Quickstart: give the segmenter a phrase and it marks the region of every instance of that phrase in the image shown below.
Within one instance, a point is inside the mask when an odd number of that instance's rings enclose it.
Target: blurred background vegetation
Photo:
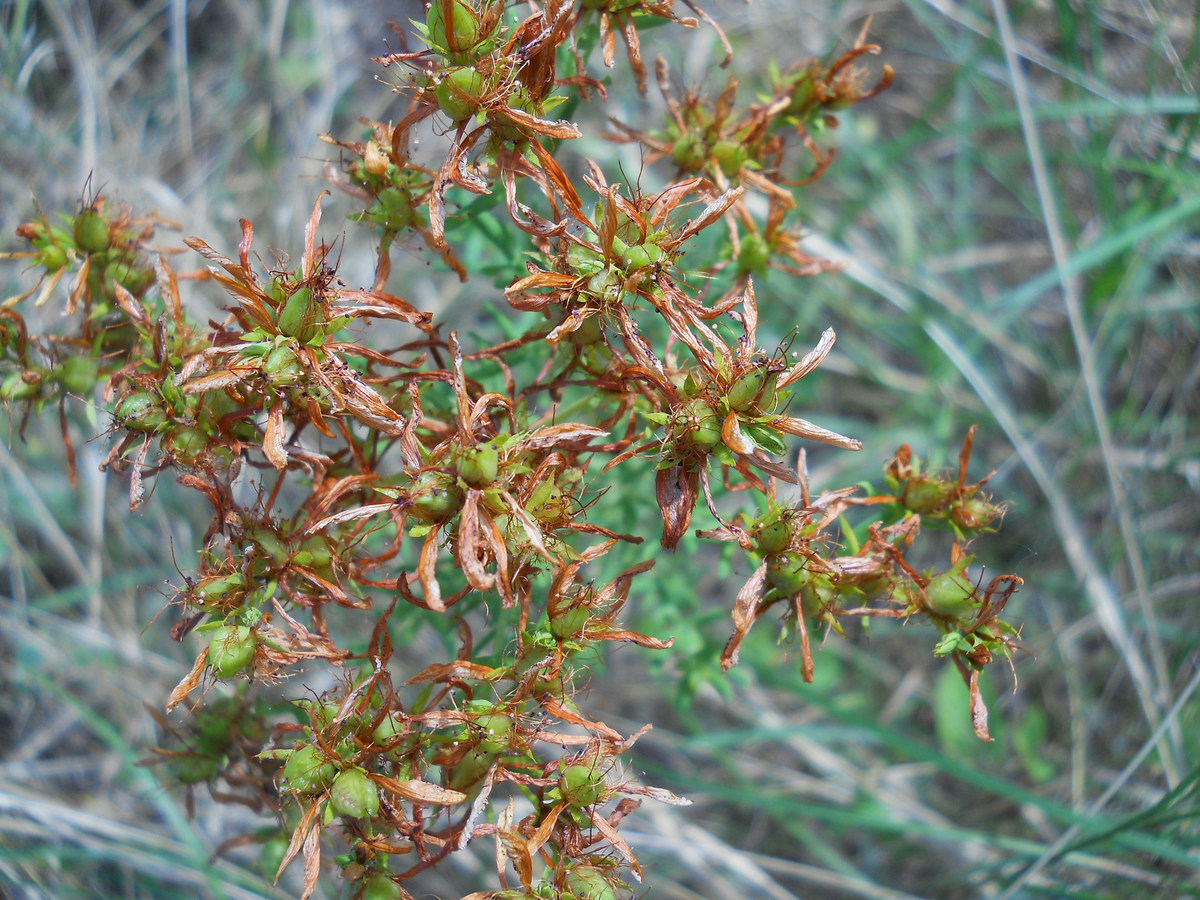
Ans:
[[[831,173],[798,194],[812,253],[846,263],[843,273],[802,280],[772,272],[759,287],[768,346],[795,329],[799,348],[833,324],[838,348],[794,404],[797,413],[864,440],[859,455],[820,448],[809,457],[815,487],[881,481],[880,466],[903,441],[939,465],[953,465],[967,427],[978,422],[972,480],[996,468],[992,488],[1013,502],[1002,532],[979,546],[991,573],[1019,572],[1027,584],[1007,609],[1023,626],[1016,676],[991,666],[992,745],[973,739],[960,678],[928,652],[933,639],[890,624],[829,641],[817,655],[817,682],[801,684],[796,650],[756,631],[727,680],[717,670],[733,595],[748,573],[692,540],[642,580],[630,607],[639,629],[678,639],[668,659],[625,648],[596,663],[590,705],[615,727],[656,726],[638,745],[638,773],[696,801],[687,811],[646,805],[623,825],[658,897],[753,898],[1179,897],[1200,895],[1198,639],[1200,635],[1200,198],[1197,6],[1181,0],[799,2],[792,0],[705,3],[731,37],[746,97],[765,79],[769,55],[783,64],[851,45],[865,21],[897,75],[891,90],[843,116]],[[165,477],[138,516],[127,513],[124,484],[97,471],[103,440],[77,445],[79,484],[70,486],[57,421],[0,414],[0,896],[53,897],[289,896],[262,879],[252,849],[233,846],[211,867],[213,851],[261,824],[252,813],[162,788],[146,749],[162,739],[151,715],[188,666],[191,651],[169,641],[163,603],[192,561],[202,513]],[[317,0],[8,0],[0,5],[0,249],[17,249],[14,228],[36,208],[71,211],[92,190],[181,224],[159,242],[198,234],[217,247],[232,247],[239,217],[253,219],[261,245],[296,249],[330,150],[315,135],[357,136],[355,116],[397,120],[404,109],[367,58],[385,51],[386,23],[421,15],[414,4]],[[417,242],[410,247],[395,292],[485,332],[508,314],[487,273],[458,292]],[[724,85],[713,31],[647,30],[644,50],[666,55],[681,83],[714,93]],[[619,63],[613,101],[623,120],[652,124],[662,102],[638,97]],[[461,864],[420,889],[447,898],[483,886],[488,866]],[[371,243],[349,234],[341,268],[346,281],[369,281]],[[9,264],[0,276],[6,297],[26,287],[29,273]],[[478,235],[465,234],[464,259],[487,259]],[[195,309],[216,308],[216,296],[195,292]]]

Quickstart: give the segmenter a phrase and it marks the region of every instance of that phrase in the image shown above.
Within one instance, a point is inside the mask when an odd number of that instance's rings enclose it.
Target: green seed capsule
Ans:
[[[353,818],[370,818],[377,814],[379,807],[378,789],[361,768],[351,768],[343,771],[335,778],[330,789],[330,799],[332,807],[338,814]]]
[[[300,363],[293,346],[289,343],[284,343],[273,347],[263,360],[262,371],[272,385],[278,387],[290,386],[297,383],[304,374],[304,369]]]
[[[505,751],[509,748],[512,720],[510,716],[500,713],[493,713],[480,716],[473,721],[473,730],[482,735],[478,745],[479,749],[486,753],[497,754]]]
[[[331,784],[336,774],[336,769],[315,746],[305,744],[295,750],[289,755],[284,767],[282,775],[284,785],[287,790],[300,795],[320,792]]]
[[[730,387],[726,398],[730,408],[737,411],[747,411],[755,407],[758,398],[762,392],[767,380],[767,372],[761,368],[756,368],[738,377]]]
[[[575,900],[617,900],[618,894],[617,890],[601,870],[593,866],[577,865],[568,872],[566,879],[566,887],[570,895]]]
[[[448,30],[444,13],[444,0],[431,0],[427,13],[426,22],[428,37],[431,44],[454,53],[469,49],[477,45],[483,36],[480,20],[464,0],[449,0],[450,14],[450,26]]]
[[[527,648],[514,667],[514,680],[518,682],[525,681],[531,669],[536,673],[532,676],[531,689],[535,694],[550,694],[557,697],[562,697],[564,693],[563,669],[554,670],[552,663],[548,662],[534,666],[545,660],[549,651],[546,649],[533,646]]]
[[[282,565],[289,557],[291,550],[286,540],[270,528],[254,526],[246,530],[246,537],[258,548],[259,556],[264,557],[269,560],[272,565]]]
[[[623,280],[621,273],[611,266],[607,266],[589,278],[587,286],[587,293],[600,297],[605,297],[622,284]]]
[[[774,554],[784,550],[791,542],[793,535],[793,523],[790,517],[782,515],[780,510],[766,515],[751,531],[759,552],[765,554]]]
[[[408,495],[410,503],[409,514],[422,521],[439,522],[452,515],[461,508],[464,497],[463,493],[453,477],[447,473],[428,470],[420,473],[413,481]]]
[[[954,504],[949,511],[950,519],[963,530],[982,530],[1002,515],[1003,506],[988,500],[983,495],[971,497],[959,503]]]
[[[259,864],[260,873],[269,881],[273,881],[284,858],[290,842],[287,837],[275,836],[266,841],[260,851]]]
[[[964,559],[951,569],[935,576],[925,588],[926,607],[936,615],[948,617],[959,617],[971,613],[978,605],[980,601],[973,583],[964,575],[968,560]]]
[[[704,163],[705,146],[703,138],[697,133],[689,132],[678,139],[674,144],[671,151],[672,159],[684,172],[698,170]]]
[[[200,429],[186,426],[180,426],[169,432],[167,443],[172,454],[176,460],[186,465],[191,465],[199,461],[208,447],[209,436]]]
[[[924,514],[933,512],[943,506],[949,493],[953,490],[952,486],[943,484],[935,479],[921,476],[908,480],[905,484],[901,500],[902,504],[911,511]]]
[[[403,895],[402,888],[387,875],[381,873],[373,876],[366,882],[359,900],[399,900]]]
[[[397,232],[412,224],[416,216],[413,197],[407,189],[396,187],[390,187],[381,192],[372,208],[372,219],[390,231]]]
[[[721,422],[712,407],[704,399],[694,398],[681,405],[676,411],[673,418],[674,433],[679,434],[687,445],[696,450],[706,452],[721,442]]]
[[[299,549],[293,556],[293,562],[300,566],[311,569],[318,570],[328,569],[333,560],[333,552],[328,542],[321,535],[311,535],[303,540]]]
[[[109,224],[101,214],[92,207],[78,214],[74,221],[73,231],[75,244],[81,250],[87,253],[101,253],[108,249],[110,245]]]
[[[435,96],[443,113],[456,123],[463,121],[474,115],[480,108],[481,102],[488,90],[488,83],[484,76],[473,68],[464,67],[450,70],[435,89]]]
[[[191,593],[196,602],[203,605],[218,604],[228,596],[243,591],[245,587],[245,577],[239,572],[235,572],[228,575],[208,577],[198,582],[192,587]]]
[[[288,297],[279,313],[278,320],[278,329],[281,334],[295,338],[302,343],[306,343],[320,333],[320,328],[324,324],[323,305],[308,287],[300,287]]]
[[[605,789],[604,774],[592,765],[576,764],[567,767],[559,778],[559,788],[564,799],[574,807],[588,807],[599,801]]]
[[[736,260],[739,271],[746,273],[761,273],[766,271],[771,255],[771,247],[759,234],[748,234],[742,241]]]
[[[480,746],[472,749],[456,764],[448,770],[443,766],[446,787],[464,793],[468,793],[478,786],[486,774],[497,754],[486,751]]]
[[[578,328],[567,335],[567,339],[573,346],[581,348],[598,344],[603,340],[604,334],[599,317],[595,315],[588,315]]]
[[[827,575],[822,574],[810,573],[807,583],[801,586],[799,593],[802,611],[807,618],[814,618],[834,605],[837,598],[835,588]]]
[[[373,742],[379,747],[392,747],[391,755],[397,757],[401,754],[398,751],[406,750],[404,737],[410,733],[402,718],[393,713],[388,713],[374,729],[371,736]]]
[[[598,254],[589,248],[578,244],[570,244],[567,251],[567,265],[575,275],[583,277],[590,277],[604,268],[604,262]]]
[[[742,144],[728,140],[720,140],[712,147],[712,155],[722,172],[729,177],[735,177],[748,156],[746,150]]]
[[[191,732],[197,749],[212,755],[223,752],[230,747],[239,736],[254,734],[265,735],[265,726],[258,720],[250,707],[244,706],[241,698],[234,696],[216,698],[195,711],[191,719]]]
[[[456,466],[459,477],[468,485],[481,488],[491,485],[497,477],[499,466],[499,455],[497,447],[489,442],[462,449],[457,455]]]
[[[771,556],[768,560],[767,575],[767,583],[784,594],[796,594],[807,584],[811,577],[806,566],[806,560],[802,555],[792,552],[785,552]]]
[[[550,631],[557,638],[561,640],[568,640],[580,634],[583,630],[590,618],[590,610],[585,606],[580,606],[567,609],[552,617],[549,622]]]
[[[143,392],[127,395],[119,404],[114,415],[118,425],[134,431],[153,431],[166,422],[167,418],[166,413],[153,395]]]
[[[636,270],[655,265],[662,259],[663,251],[657,244],[637,244],[628,247],[621,256],[628,270]]]
[[[224,679],[232,677],[247,668],[253,660],[257,642],[249,626],[223,625],[214,630],[210,638],[209,647],[208,664],[218,678]]]
[[[56,243],[51,243],[39,250],[36,260],[36,264],[44,268],[47,274],[53,274],[65,266],[68,258],[66,250],[60,245]]]

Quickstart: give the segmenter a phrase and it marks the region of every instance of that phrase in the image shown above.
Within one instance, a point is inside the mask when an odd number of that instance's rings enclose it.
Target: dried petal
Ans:
[[[273,404],[269,412],[264,432],[263,452],[266,457],[276,469],[281,471],[287,466],[287,453],[284,447],[286,432],[283,415],[283,399],[277,399]]]
[[[681,463],[656,472],[656,497],[662,515],[664,527],[661,543],[665,549],[674,549],[687,530],[694,507],[698,498],[698,474],[696,468]]]

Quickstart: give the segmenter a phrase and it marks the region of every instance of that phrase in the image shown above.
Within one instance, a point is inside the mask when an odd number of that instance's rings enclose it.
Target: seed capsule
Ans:
[[[380,873],[371,877],[366,883],[360,896],[360,900],[399,900],[403,895],[401,887],[385,874]]]
[[[479,716],[473,723],[475,730],[483,735],[478,745],[479,749],[486,753],[497,754],[504,752],[509,748],[512,720],[510,716],[500,713],[492,713]]]
[[[681,435],[685,443],[693,449],[706,452],[721,442],[721,422],[712,407],[704,399],[696,398],[683,403],[675,412],[673,418],[673,430]]]
[[[745,373],[737,378],[728,391],[726,399],[731,409],[739,411],[750,411],[758,408],[758,401],[764,393],[773,374],[760,367]]]
[[[771,556],[768,560],[767,573],[767,583],[784,594],[796,594],[806,585],[810,578],[806,565],[806,559],[800,554],[793,552],[785,552]]]
[[[452,515],[462,507],[463,493],[453,477],[447,473],[434,471],[423,471],[413,480],[408,497],[410,502],[409,514],[420,520],[430,522],[439,522]]]
[[[728,140],[720,140],[712,147],[712,155],[718,166],[725,175],[732,178],[737,174],[747,157],[747,150],[742,144]]]
[[[280,334],[295,338],[302,343],[306,343],[318,335],[324,322],[323,305],[308,287],[300,287],[287,298],[278,316],[278,327]]]
[[[187,426],[179,426],[170,431],[166,442],[174,458],[185,465],[191,465],[199,461],[206,451],[208,446],[209,436],[200,429]]]
[[[166,413],[153,395],[143,392],[127,395],[117,407],[115,414],[117,424],[128,429],[138,431],[153,431],[166,422]]]
[[[578,900],[618,900],[618,891],[601,870],[593,866],[577,865],[568,872],[566,879],[567,894],[564,894],[564,900],[568,897]]]
[[[273,386],[280,387],[292,385],[298,382],[304,373],[293,346],[289,343],[282,343],[272,348],[262,362],[262,372]]]
[[[947,617],[959,617],[969,614],[978,606],[979,600],[974,584],[966,577],[965,570],[970,558],[962,560],[951,569],[935,576],[925,588],[925,606],[935,614]]]
[[[456,123],[466,120],[477,112],[488,89],[488,83],[484,76],[473,68],[465,67],[451,70],[437,86],[434,93],[440,108],[450,119]]]
[[[564,799],[574,807],[588,807],[599,801],[605,788],[604,774],[592,765],[576,764],[567,767],[559,778],[559,788]]]
[[[100,212],[93,208],[89,208],[78,214],[75,219],[73,230],[76,246],[81,250],[87,253],[101,253],[108,249],[110,245],[109,225]]]
[[[761,272],[765,271],[770,259],[771,249],[768,243],[760,236],[756,234],[751,234],[743,238],[736,260],[739,271],[744,273]]]
[[[569,608],[550,618],[549,625],[551,633],[561,640],[568,640],[580,634],[583,630],[590,618],[590,611],[585,605]]]
[[[230,594],[239,593],[245,588],[245,577],[239,572],[235,572],[228,575],[205,578],[194,585],[191,590],[191,596],[199,605],[207,605],[218,604]]]
[[[301,541],[300,548],[292,555],[292,561],[299,566],[318,571],[327,570],[333,561],[333,552],[327,540],[319,534],[313,534]]]
[[[0,399],[7,400],[22,400],[29,399],[37,395],[40,380],[26,380],[22,371],[14,371],[7,374],[0,384]]]
[[[336,776],[330,789],[330,800],[334,811],[341,815],[353,818],[370,818],[377,814],[379,807],[378,787],[371,781],[363,770],[358,768],[348,768]]]
[[[461,449],[457,455],[456,466],[459,477],[468,485],[481,488],[491,485],[497,477],[499,465],[499,453],[494,443],[489,442]]]
[[[660,246],[653,244],[635,244],[626,248],[621,257],[628,270],[635,270],[644,268],[654,265],[662,259],[663,252]]]
[[[672,147],[671,154],[673,160],[682,171],[693,171],[701,167],[704,161],[704,140],[699,134],[689,132],[678,139]]]
[[[56,243],[50,243],[39,250],[37,257],[37,264],[43,267],[47,274],[52,274],[63,268],[66,264],[68,259],[66,250],[60,245]]]
[[[923,514],[934,512],[942,507],[950,493],[954,490],[954,486],[944,484],[933,478],[918,476],[905,482],[901,499],[903,506],[912,511]]]
[[[416,218],[412,194],[406,188],[390,187],[380,193],[368,213],[369,218],[390,231],[398,232],[412,224]]]
[[[214,630],[210,638],[209,647],[208,664],[219,679],[227,679],[239,673],[250,665],[254,657],[257,642],[250,628],[246,626],[223,625]]]
[[[73,356],[66,358],[55,371],[55,376],[67,391],[76,394],[88,394],[96,384],[99,363],[92,356]]]
[[[790,544],[794,534],[793,520],[790,514],[790,510],[777,510],[766,514],[757,521],[751,530],[751,534],[755,541],[758,551],[765,554],[774,554],[784,550]]]
[[[288,837],[274,836],[267,840],[263,845],[260,851],[259,864],[260,872],[268,881],[273,881],[286,854],[289,843]]]
[[[447,771],[444,766],[445,783],[448,788],[465,793],[469,792],[478,785],[487,772],[495,758],[495,754],[485,751],[480,746],[472,749],[456,764]]]
[[[285,763],[282,775],[284,784],[288,790],[298,794],[310,794],[324,790],[333,780],[336,774],[336,770],[332,763],[328,762],[318,749],[311,745],[305,744],[293,751]]]
[[[432,0],[429,5],[426,20],[428,38],[431,44],[454,53],[469,49],[477,45],[481,39],[481,23],[476,15],[463,0],[449,0],[448,4],[442,0]],[[449,29],[444,16],[444,5],[448,5],[451,13]]]

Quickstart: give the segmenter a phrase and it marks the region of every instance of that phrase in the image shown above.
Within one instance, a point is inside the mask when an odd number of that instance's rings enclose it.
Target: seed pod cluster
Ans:
[[[812,678],[811,630],[839,631],[846,616],[919,617],[939,632],[937,651],[970,672],[1014,650],[1016,630],[999,616],[1020,579],[1002,575],[984,587],[969,576],[965,541],[994,524],[1003,508],[965,482],[966,446],[957,480],[899,453],[885,474],[891,495],[844,488],[813,495],[790,438],[858,450],[860,443],[788,412],[792,385],[816,370],[834,343],[828,330],[804,356],[762,345],[755,285],[771,269],[819,271],[793,232],[793,152],[829,163],[803,124],[866,95],[841,74],[864,50],[771,77],[773,97],[739,102],[734,78],[714,97],[674,92],[664,63],[659,68],[667,122],[652,131],[619,124],[608,140],[634,143],[668,181],[652,194],[603,163],[560,165],[582,134],[566,111],[605,98],[608,89],[586,48],[625,42],[636,87],[645,88],[638,31],[650,22],[684,24],[665,2],[597,0],[527,9],[489,0],[432,0],[417,28],[425,47],[387,54],[388,77],[408,98],[407,112],[343,142],[328,179],[353,199],[377,266],[368,287],[349,287],[336,270],[339,226],[323,225],[320,196],[288,256],[263,264],[248,219],[221,251],[193,236],[185,243],[209,265],[197,290],[223,291],[224,318],[193,323],[168,260],[148,257],[146,235],[127,214],[98,200],[53,224],[42,216],[18,231],[40,271],[39,301],[62,292],[70,335],[33,335],[14,303],[0,310],[0,400],[35,407],[75,396],[108,404],[113,445],[104,466],[129,475],[131,507],[144,502],[148,477],[174,475],[213,515],[171,608],[180,612],[172,636],[191,642],[196,661],[167,701],[205,724],[169,758],[179,779],[273,814],[257,839],[270,878],[290,851],[313,892],[328,843],[354,897],[406,897],[400,886],[485,834],[506,849],[496,878],[521,878],[513,897],[611,900],[632,895],[620,873],[638,874],[637,860],[616,829],[644,797],[683,802],[623,775],[620,760],[636,738],[592,717],[586,695],[599,651],[610,641],[666,652],[672,639],[630,629],[628,607],[646,607],[645,572],[687,561],[640,545],[647,536],[671,550],[691,544],[693,512],[713,518],[698,537],[737,543],[753,573],[731,601],[734,631],[720,661],[728,669],[754,623],[778,613],[784,638],[800,641],[800,677]],[[389,252],[400,236],[461,279],[482,274],[480,246],[517,317],[495,312],[508,333],[493,346],[461,322],[457,331],[402,298],[412,279]],[[926,522],[955,531],[951,564],[920,574],[904,559]],[[426,118],[446,155],[429,166],[411,137]],[[200,719],[228,696],[258,727],[229,716]],[[326,692],[301,698],[300,673]],[[414,664],[420,654],[445,645],[445,656]],[[471,247],[471,271],[455,253]]]

